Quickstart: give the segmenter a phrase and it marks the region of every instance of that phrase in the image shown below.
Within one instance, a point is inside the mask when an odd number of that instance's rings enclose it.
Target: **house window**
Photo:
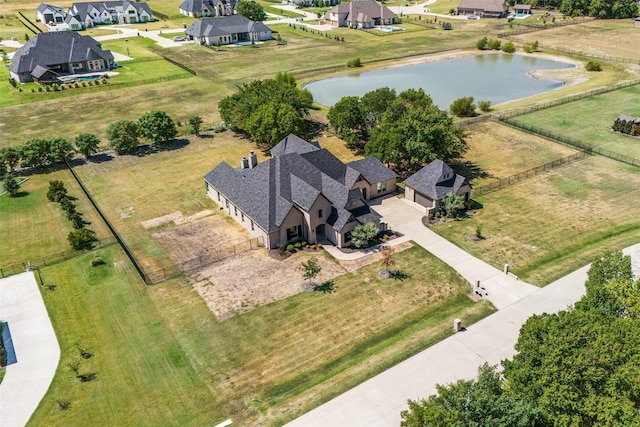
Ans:
[[[251,230],[254,231],[254,223],[255,222],[251,221]]]
[[[377,193],[381,193],[386,191],[387,190],[386,185],[386,181],[382,181],[377,183]]]
[[[221,201],[221,196],[219,191],[217,191],[217,200],[220,201]]]
[[[238,215],[238,211],[236,206],[234,206],[234,216],[237,216]]]
[[[296,225],[298,226],[294,226],[287,229],[287,241],[289,241],[297,238],[302,237],[302,226],[300,225]]]
[[[244,213],[241,212],[241,222],[245,223],[244,222]]]
[[[318,218],[323,218],[323,211],[324,210],[320,209],[318,211]]]
[[[229,208],[229,202],[226,198],[225,200],[225,204],[226,208]]]

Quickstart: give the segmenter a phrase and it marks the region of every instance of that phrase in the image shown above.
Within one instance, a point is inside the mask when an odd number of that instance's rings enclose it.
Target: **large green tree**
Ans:
[[[17,167],[20,161],[20,152],[18,149],[11,147],[5,147],[0,150],[0,164],[4,164],[9,171],[11,171]]]
[[[89,157],[97,152],[100,142],[100,140],[94,134],[88,133],[81,133],[74,138],[74,144],[76,151],[82,154],[88,159]]]
[[[166,112],[155,110],[143,114],[138,120],[138,128],[142,137],[144,137],[147,141],[160,143],[172,140],[177,136],[177,130],[174,121]]]
[[[389,107],[382,117],[381,125],[372,130],[370,139],[365,148],[365,155],[375,157],[388,164],[400,175],[406,175],[416,171],[425,164],[439,158],[445,161],[460,157],[467,149],[466,133],[460,126],[456,125],[446,111],[439,109],[422,89],[409,89],[400,93],[396,99],[390,103]]]
[[[48,141],[49,148],[49,152],[48,156],[50,163],[57,163],[62,162],[66,159],[69,159],[73,157],[74,150],[73,146],[69,141],[64,138],[56,137],[52,138]]]
[[[246,17],[251,20],[256,21],[264,21],[267,17],[262,6],[258,3],[254,1],[248,0],[243,0],[238,3],[236,8],[238,14]]]
[[[638,6],[635,0],[561,0],[560,4],[554,4],[563,14],[574,17],[579,16],[591,16],[599,18],[617,18],[615,19],[631,18],[638,15]]]
[[[260,106],[256,110],[250,117],[245,128],[259,148],[267,149],[273,146],[289,134],[300,134],[304,126],[304,121],[293,107],[289,104],[276,102],[270,102]]]
[[[140,133],[137,123],[129,120],[123,120],[121,121],[115,122],[109,125],[107,129],[107,137],[112,148],[119,154],[127,153],[133,151],[138,146]]]
[[[306,90],[301,90],[292,83],[290,78],[282,77],[275,79],[257,80],[240,86],[237,92],[222,99],[219,104],[220,115],[228,127],[236,131],[244,132],[262,148],[267,149],[273,142],[271,135],[288,135],[287,130],[292,129],[292,123],[299,124],[308,116],[308,110],[312,107],[313,99],[311,93]],[[270,114],[265,111],[264,105],[276,106],[277,110]],[[260,117],[268,119],[269,125],[258,125]],[[273,116],[277,117],[281,116],[288,119],[282,122],[273,120]],[[292,110],[299,119],[294,120],[289,116]],[[292,108],[286,108],[282,105],[286,105]]]
[[[40,167],[48,165],[49,161],[49,150],[50,148],[48,140],[37,138],[33,138],[24,142],[19,148],[20,152],[21,164],[22,167]]]

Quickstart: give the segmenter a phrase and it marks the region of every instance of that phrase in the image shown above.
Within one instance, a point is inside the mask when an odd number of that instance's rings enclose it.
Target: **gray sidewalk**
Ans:
[[[25,426],[49,388],[59,362],[60,350],[57,339],[33,273],[27,272],[0,280],[0,320],[8,323],[16,355],[17,362],[7,366],[5,376],[0,386],[0,424],[4,427]]]
[[[436,392],[435,384],[444,384],[475,377],[479,366],[486,362],[492,365],[498,364],[503,359],[512,357],[521,326],[530,315],[563,310],[582,297],[589,266],[585,266],[547,286],[536,290],[520,300],[469,327],[466,331],[456,334],[376,376],[286,425],[291,427],[372,426],[398,426],[401,420],[400,412],[407,408],[406,399],[424,398]],[[636,277],[640,277],[640,244],[625,249],[624,253],[632,255]]]

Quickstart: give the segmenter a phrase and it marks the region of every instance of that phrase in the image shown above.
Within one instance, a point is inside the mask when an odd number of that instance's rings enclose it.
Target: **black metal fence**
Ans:
[[[560,105],[580,100],[586,98],[614,91],[629,87],[635,86],[640,84],[640,79],[635,79],[617,83],[613,85],[594,89],[576,94],[561,98],[544,102],[536,103],[528,106],[515,109],[500,113],[493,114],[500,120],[506,120],[517,116]]]
[[[0,266],[0,279],[14,274],[18,274],[26,271],[29,266],[36,266],[41,267],[54,265],[59,263],[76,257],[83,254],[85,252],[72,250],[69,250],[47,255],[35,257],[21,262]],[[98,239],[95,243],[95,247],[102,248],[109,246],[116,243],[115,239],[106,239]]]
[[[471,193],[472,197],[475,197],[483,195],[502,189],[551,170],[558,168],[581,159],[584,159],[589,153],[582,151],[566,157],[554,160],[544,164],[510,176],[480,187],[473,188]]]
[[[197,74],[196,71],[179,62],[168,57],[162,54],[162,58],[168,62],[182,69],[195,76]]]
[[[577,141],[562,135],[557,134],[535,126],[527,124],[511,119],[503,119],[502,122],[523,131],[540,136],[544,137],[553,141],[557,142],[579,149],[590,154],[597,154],[624,163],[640,167],[640,159],[618,153],[611,150],[595,146]]]
[[[264,247],[265,246],[263,237],[259,236],[248,240],[244,242],[238,243],[228,247],[212,250],[208,253],[182,262],[175,268],[145,268],[145,272],[147,279],[147,284],[156,284],[178,276],[184,273],[189,273],[201,268],[208,266],[238,254]]]
[[[498,34],[498,38],[504,38],[508,39],[512,36],[522,34],[562,27],[570,25],[574,25],[595,20],[595,18],[591,17],[582,17],[580,18],[569,18],[553,22],[548,24],[533,24],[524,26],[524,25],[516,29],[503,32]]]

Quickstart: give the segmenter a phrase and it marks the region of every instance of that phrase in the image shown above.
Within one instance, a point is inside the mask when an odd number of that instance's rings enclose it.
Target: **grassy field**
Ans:
[[[524,280],[540,285],[546,284],[589,262],[596,255],[607,249],[620,248],[640,242],[640,169],[598,156],[594,156],[476,199],[484,206],[472,216],[462,221],[452,221],[434,228],[436,232],[473,254],[500,268],[506,263]],[[470,240],[468,236],[474,233],[480,223],[483,227],[483,233],[488,238],[477,242]]]
[[[68,170],[64,169],[47,173],[38,173],[27,176],[28,180],[20,186],[21,193],[19,197],[11,198],[6,195],[0,196],[0,255],[0,267],[29,260],[38,265],[42,265],[41,258],[50,255],[69,250],[70,246],[67,240],[67,235],[73,228],[58,204],[48,201],[46,197],[49,180],[60,180],[64,182],[69,194],[79,199],[75,202],[79,212],[83,213],[84,219],[93,223],[88,227],[95,230],[99,239],[111,238],[110,234],[93,209]]]
[[[501,179],[560,158],[568,156],[576,152],[575,150],[533,135],[522,132],[496,122],[485,122],[474,125],[469,128],[470,134],[468,139],[469,149],[465,155],[465,161],[458,167],[458,172],[469,178],[472,184],[476,187],[486,184],[497,179]]]
[[[469,325],[493,310],[486,302],[475,303],[462,294],[469,290],[464,280],[420,248],[415,247],[397,255],[397,268],[411,276],[403,281],[383,281],[375,274],[380,264],[373,264],[336,279],[333,294],[304,293],[218,323],[197,294],[180,279],[152,287],[143,286],[117,246],[97,252],[107,262],[104,266],[90,267],[91,254],[42,270],[45,283],[56,286],[54,291],[42,291],[62,350],[60,366],[48,393],[29,425],[207,425],[231,418],[237,425],[277,424],[302,412],[450,334],[451,318],[460,317]],[[80,374],[96,373],[96,380],[80,383],[72,369],[75,363]],[[68,410],[59,410],[57,400],[72,403]],[[82,358],[80,350],[87,350],[92,357]]]
[[[564,49],[568,48],[595,55],[619,57],[640,60],[640,51],[638,47],[640,43],[640,32],[634,26],[632,19],[611,20],[597,20],[578,25],[572,25],[546,30],[542,32],[535,32],[516,36],[516,40],[528,43],[538,40],[542,45]]]
[[[623,114],[634,116],[640,116],[640,85],[631,87],[588,98],[574,102],[516,117],[517,121],[553,132],[580,142],[609,150],[640,159],[640,140],[612,132],[611,128],[616,118]],[[587,116],[589,120],[582,120]]]

